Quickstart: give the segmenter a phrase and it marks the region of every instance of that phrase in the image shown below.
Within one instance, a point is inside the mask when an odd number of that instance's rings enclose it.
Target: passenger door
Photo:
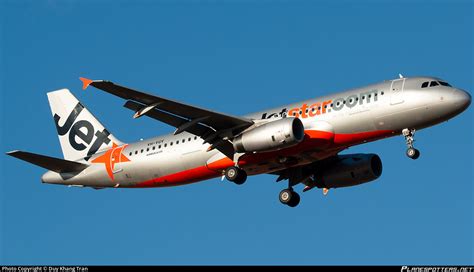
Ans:
[[[399,104],[404,102],[403,93],[404,86],[405,82],[405,78],[401,78],[403,79],[397,79],[392,81],[390,89],[391,96],[390,99],[390,104],[393,105]]]

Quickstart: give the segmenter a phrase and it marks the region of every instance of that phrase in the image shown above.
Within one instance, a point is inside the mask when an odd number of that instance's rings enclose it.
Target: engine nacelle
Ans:
[[[335,161],[329,162],[317,171],[316,178],[318,185],[327,188],[333,188],[353,186],[372,181],[378,178],[382,173],[382,163],[380,157],[375,154],[353,154],[349,155],[339,155]]]
[[[271,121],[260,126],[254,128],[236,137],[233,142],[234,149],[238,152],[244,153],[245,152],[258,152],[273,151],[293,146],[301,142],[304,137],[304,127],[300,119],[293,117],[289,117],[281,119],[275,121]]]

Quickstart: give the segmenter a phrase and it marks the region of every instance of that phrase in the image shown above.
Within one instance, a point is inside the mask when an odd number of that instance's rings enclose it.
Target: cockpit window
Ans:
[[[450,87],[452,86],[448,83],[443,81],[426,81],[428,82],[423,82],[421,86],[421,88],[425,88],[429,86],[430,87],[438,86],[440,85]]]

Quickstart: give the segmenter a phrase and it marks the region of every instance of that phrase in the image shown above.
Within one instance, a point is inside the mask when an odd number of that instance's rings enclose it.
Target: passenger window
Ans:
[[[146,150],[148,153],[149,149],[149,148],[147,148]]]
[[[155,146],[153,146],[152,150],[155,150]]]
[[[190,138],[189,136],[188,141],[191,141],[191,137]]]
[[[428,87],[429,82],[424,82],[421,86],[421,88],[425,88]]]
[[[433,81],[430,83],[430,87],[437,86],[439,85],[437,81]]]
[[[132,152],[131,153],[130,151],[129,156],[132,156]]]
[[[161,149],[161,145],[159,145],[158,148]]]
[[[138,150],[137,151],[136,149],[135,154],[138,154]]]
[[[165,142],[164,147],[167,147],[167,143],[166,144]]]
[[[141,153],[143,153],[143,151],[145,150],[141,149]]]

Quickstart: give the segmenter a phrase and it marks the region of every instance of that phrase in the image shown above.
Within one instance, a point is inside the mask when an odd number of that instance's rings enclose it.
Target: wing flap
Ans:
[[[145,115],[174,127],[178,128],[189,122],[188,120],[181,117],[164,112],[155,108],[151,110],[144,113],[143,115]],[[211,129],[200,124],[196,124],[193,126],[189,127],[184,130],[198,136],[202,136],[211,131]],[[133,101],[127,101],[123,106],[133,111],[137,111],[144,107],[142,105]]]

